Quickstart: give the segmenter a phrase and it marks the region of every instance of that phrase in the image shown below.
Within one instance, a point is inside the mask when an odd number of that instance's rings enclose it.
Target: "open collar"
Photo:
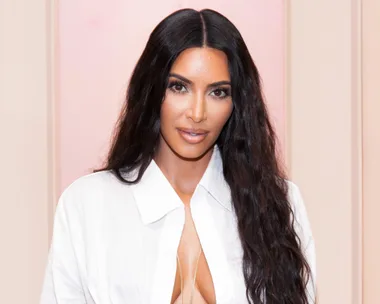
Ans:
[[[183,203],[178,195],[154,160],[152,160],[138,183],[132,186],[132,190],[144,225],[152,223],[162,218],[167,214],[172,211],[183,206]],[[232,211],[230,188],[226,182],[223,175],[223,164],[220,152],[217,146],[215,145],[211,159],[195,191],[197,191],[199,186],[203,187],[219,204],[229,211]]]
[[[208,193],[214,197],[217,202],[229,211],[232,211],[232,204],[230,188],[225,179],[223,173],[223,163],[220,151],[217,145],[215,145],[212,157],[206,170],[199,183],[200,186],[204,187],[204,189],[208,191]]]

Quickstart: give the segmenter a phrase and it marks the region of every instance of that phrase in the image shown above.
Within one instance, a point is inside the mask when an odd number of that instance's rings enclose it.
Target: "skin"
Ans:
[[[191,214],[190,199],[210,160],[215,143],[222,129],[232,113],[233,107],[227,57],[224,53],[218,50],[205,47],[188,49],[182,52],[173,65],[170,73],[166,95],[161,108],[161,132],[159,146],[155,157],[155,161],[179,196],[185,206],[185,222],[178,250],[178,256],[177,271],[173,291],[171,303],[178,303],[182,295],[185,302],[189,301],[195,270],[198,266],[195,286],[196,286],[193,304],[208,304],[215,303],[215,291],[210,271],[197,234]],[[198,132],[205,134],[199,143],[190,143],[181,136],[182,129],[203,130]],[[181,296],[181,284],[180,271],[182,275],[182,279],[184,286]],[[197,266],[198,256],[200,261]]]

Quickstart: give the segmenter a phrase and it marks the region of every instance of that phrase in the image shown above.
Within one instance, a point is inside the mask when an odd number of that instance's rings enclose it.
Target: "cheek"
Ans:
[[[229,118],[232,112],[233,108],[232,101],[227,101],[225,102],[223,101],[218,104],[213,104],[209,109],[209,116],[213,123],[214,128],[220,132],[223,127]]]
[[[177,97],[169,95],[167,95],[164,100],[161,107],[161,124],[164,125],[172,124],[178,119],[179,119],[184,111],[184,103],[182,99],[182,101]]]

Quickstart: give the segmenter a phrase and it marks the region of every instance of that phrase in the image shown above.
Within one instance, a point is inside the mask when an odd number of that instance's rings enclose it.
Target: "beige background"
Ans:
[[[363,98],[363,246],[363,289],[364,303],[369,304],[376,303],[380,303],[380,238],[379,234],[380,230],[380,197],[379,193],[380,183],[380,76],[380,1],[376,0],[363,0]]]
[[[358,1],[337,0],[333,1],[294,1],[288,3],[288,95],[289,140],[288,157],[291,177],[300,187],[307,205],[316,241],[317,255],[317,278],[319,294],[319,303],[360,303],[361,295],[360,279],[361,273],[361,253],[356,249],[360,247],[361,229],[361,181],[362,177],[359,173],[361,169],[361,112],[360,47],[360,9]]]
[[[376,0],[341,0],[333,1],[323,0],[311,2],[293,0],[288,2],[288,55],[287,66],[288,132],[288,162],[293,180],[300,185],[306,201],[316,240],[317,252],[319,303],[360,303],[371,304],[380,303],[379,285],[380,281],[380,241],[378,234],[380,223],[378,216],[380,211],[378,190],[380,165],[380,34],[380,2]]]
[[[380,38],[378,34],[380,26],[380,6],[378,0],[336,0],[302,1],[290,0],[286,2],[287,54],[287,156],[292,178],[300,186],[307,204],[317,247],[319,303],[380,304],[378,289],[380,278],[380,242],[376,232],[380,230],[378,196],[377,192],[380,148],[380,85]],[[56,200],[54,161],[55,153],[54,133],[55,61],[54,28],[56,20],[56,1],[0,0],[0,125],[2,170],[0,176],[0,238],[1,242],[0,261],[0,303],[38,303],[39,295],[50,237],[48,233]]]
[[[42,0],[0,0],[0,136],[1,140],[0,207],[0,303],[25,304],[38,302],[49,243],[49,222],[52,218],[53,201],[52,166],[52,119],[51,112],[53,103],[51,97],[51,62],[50,1]]]

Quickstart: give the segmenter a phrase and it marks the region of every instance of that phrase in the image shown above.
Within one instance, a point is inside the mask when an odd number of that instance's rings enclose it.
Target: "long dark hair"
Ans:
[[[262,93],[259,73],[238,30],[227,18],[217,12],[208,9],[200,11],[185,9],[174,12],[158,24],[151,34],[148,42],[132,74],[127,92],[126,102],[118,122],[114,140],[105,166],[102,170],[110,170],[123,182],[129,184],[138,183],[154,156],[159,139],[160,129],[160,110],[167,86],[168,75],[173,63],[182,51],[194,47],[208,47],[222,50],[228,57],[234,107],[232,114],[222,131],[216,143],[222,155],[224,176],[231,190],[234,209],[237,217],[238,229],[243,250],[243,269],[248,301],[252,303],[281,304],[307,304],[306,284],[310,275],[310,270],[306,260],[302,253],[299,239],[293,226],[294,216],[287,194],[288,190],[285,173],[278,160],[276,148],[276,136],[269,119]],[[126,174],[136,169],[138,170],[137,178],[133,180],[125,179]]]

